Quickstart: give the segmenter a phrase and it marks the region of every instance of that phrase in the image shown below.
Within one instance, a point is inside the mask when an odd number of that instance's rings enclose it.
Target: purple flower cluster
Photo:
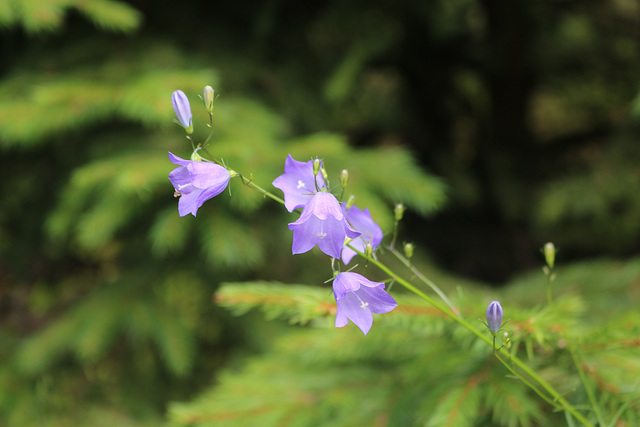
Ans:
[[[287,225],[293,233],[292,254],[306,253],[316,246],[323,252],[334,259],[340,259],[348,265],[357,252],[369,254],[379,246],[383,237],[382,230],[373,220],[368,210],[341,203],[328,190],[328,184],[325,180],[326,174],[320,160],[303,162],[297,161],[289,155],[285,161],[284,174],[273,180],[273,185],[283,191],[285,208],[290,212],[302,208],[299,219]],[[191,214],[195,217],[203,203],[221,193],[228,185],[231,177],[239,175],[215,162],[203,160],[198,153],[201,146],[195,147],[191,160],[186,160],[169,153],[170,161],[179,166],[169,173],[169,179],[175,189],[174,196],[179,198],[178,208],[180,217]],[[384,290],[385,284],[371,281],[358,273],[344,272],[336,274],[334,269],[333,289],[337,307],[335,327],[345,327],[350,319],[366,336],[372,325],[374,313],[386,313],[397,307],[397,302]],[[194,130],[191,109],[187,96],[180,90],[175,90],[171,98],[178,124],[184,128],[190,140]],[[211,117],[213,111],[214,90],[208,85],[203,92],[203,102]],[[341,173],[341,184],[344,190],[349,176],[346,170]]]
[[[382,230],[373,220],[368,210],[353,206],[347,209],[346,204],[340,204],[334,195],[328,192],[326,183],[319,172],[314,176],[313,161],[303,162],[296,161],[289,155],[285,162],[284,174],[274,180],[273,185],[283,191],[286,209],[291,212],[302,207],[302,212],[298,220],[289,224],[289,229],[293,231],[292,254],[298,254],[306,252],[316,246],[331,258],[341,259],[347,265],[356,253],[350,246],[363,253],[369,244],[373,250],[380,245],[383,235]],[[384,289],[384,284],[370,281],[357,273],[344,272],[337,275],[334,280],[333,287],[337,305],[336,327],[345,327],[349,320],[356,324],[366,336],[371,327],[373,319],[372,313],[385,313],[394,309],[398,304]]]

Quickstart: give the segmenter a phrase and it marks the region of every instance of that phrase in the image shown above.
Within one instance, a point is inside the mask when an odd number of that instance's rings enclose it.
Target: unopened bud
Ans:
[[[213,111],[214,96],[215,92],[213,88],[208,85],[204,87],[203,92],[203,101],[206,109],[211,115]]]
[[[394,211],[396,221],[400,221],[402,219],[405,209],[404,205],[401,203],[397,203],[399,204],[396,204]]]
[[[355,198],[356,199],[354,195],[350,195],[346,203],[346,208],[347,210],[351,208],[355,202]]]
[[[347,187],[348,179],[349,175],[347,170],[345,169],[343,169],[340,174],[340,182],[343,189]]]
[[[372,257],[373,253],[373,249],[371,243],[369,242],[367,242],[365,248],[365,253],[366,257]]]
[[[408,259],[412,258],[412,257],[414,253],[414,245],[411,243],[404,243],[404,245],[403,245],[405,257]]]
[[[550,269],[553,269],[555,260],[555,256],[557,252],[556,248],[552,242],[549,242],[544,245],[543,249],[543,253],[547,264]]]
[[[499,302],[500,301],[492,301],[489,305],[487,309],[486,314],[487,324],[489,329],[492,333],[495,336],[500,329],[502,323],[503,315],[503,310]]]
[[[323,166],[320,170],[322,176],[326,184],[327,181],[328,183],[328,175],[324,167]]]
[[[193,131],[192,115],[189,100],[182,90],[177,90],[172,93],[171,99],[174,111],[178,120],[178,123],[186,130],[187,134],[192,135]]]
[[[313,173],[314,177],[317,176],[320,171],[321,163],[322,163],[321,159],[317,159],[316,157],[313,162]]]
[[[203,158],[200,156],[199,151],[201,149],[197,148],[192,152],[191,157],[191,161],[203,161]]]

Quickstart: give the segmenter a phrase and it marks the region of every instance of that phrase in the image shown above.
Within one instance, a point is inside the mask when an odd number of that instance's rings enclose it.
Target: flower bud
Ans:
[[[345,169],[343,169],[340,174],[340,182],[343,189],[347,187],[348,179],[349,175],[347,170]]]
[[[320,170],[320,171],[325,182],[325,183],[328,182],[328,175],[324,167],[323,166]]]
[[[511,347],[511,341],[508,332],[504,332],[503,337],[503,345],[505,348],[510,349]]]
[[[503,315],[503,310],[499,302],[500,301],[492,301],[489,305],[486,312],[487,325],[494,336],[500,329],[502,323]]]
[[[189,135],[193,133],[192,115],[189,101],[184,92],[180,90],[177,90],[172,93],[172,103],[174,111],[178,119],[179,124],[184,128]]]
[[[192,152],[191,157],[191,161],[203,161],[203,158],[199,155],[198,150],[199,152],[200,148],[197,148]]]
[[[213,111],[214,95],[215,91],[214,90],[211,86],[208,85],[204,87],[203,92],[203,101],[206,109],[211,115]]]
[[[355,203],[355,199],[356,199],[354,195],[350,195],[346,203],[346,210],[350,209],[353,205]]]
[[[411,243],[404,243],[404,245],[403,245],[405,257],[408,259],[412,258],[412,257],[414,253],[414,245]]]
[[[557,251],[553,243],[549,242],[544,245],[543,249],[543,253],[547,264],[550,269],[553,269],[555,260],[555,256]]]
[[[402,219],[405,209],[404,205],[402,203],[398,203],[395,207],[394,212],[396,221],[400,221]]]
[[[316,158],[313,162],[313,175],[316,176],[317,176],[320,171],[321,163],[321,159]]]
[[[373,250],[372,246],[370,242],[367,242],[365,248],[365,256],[371,258],[373,254]]]

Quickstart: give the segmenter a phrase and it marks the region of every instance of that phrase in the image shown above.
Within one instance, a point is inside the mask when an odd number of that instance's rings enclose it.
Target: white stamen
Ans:
[[[327,234],[322,232],[318,232],[317,235],[320,239],[322,239],[327,236]]]
[[[366,309],[369,304],[367,303],[369,302],[365,302],[361,300],[362,305],[361,303],[360,308],[365,309]]]
[[[300,180],[298,180],[297,187],[297,189],[305,188],[305,183]]]

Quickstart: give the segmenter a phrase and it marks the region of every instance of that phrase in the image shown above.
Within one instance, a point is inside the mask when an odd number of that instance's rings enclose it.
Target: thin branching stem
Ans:
[[[493,347],[493,343],[490,338],[468,322],[449,309],[444,305],[430,297],[410,283],[398,275],[385,265],[372,257],[365,254],[350,246],[354,251],[371,263],[375,265],[398,283],[421,298],[464,327],[484,342]],[[514,365],[515,365],[544,389],[547,393],[553,397],[553,402],[557,402],[554,406],[559,409],[566,410],[586,427],[595,427],[579,412],[550,384],[539,375],[516,356],[510,354],[504,347],[495,352],[509,358]]]
[[[390,246],[389,249],[394,256],[399,260],[419,279],[433,290],[449,307],[457,316],[461,316],[460,310],[454,306],[438,286],[421,273],[411,262],[396,249]]]
[[[349,245],[350,248],[367,261],[375,265],[395,281],[464,327],[494,349],[496,357],[515,375],[519,378],[546,402],[559,409],[569,413],[586,427],[595,427],[579,412],[550,384],[516,356],[509,353],[504,347],[495,350],[495,345],[492,339],[461,317],[459,311],[455,309],[441,291],[436,293],[445,301],[446,306],[432,298],[394,272],[383,263]],[[284,204],[284,200],[263,189],[247,178],[240,175],[243,182],[279,203]],[[523,372],[549,394],[551,398],[547,396],[533,384],[506,364],[499,355],[506,357]],[[407,261],[406,266],[424,282],[434,291],[439,288],[423,275]],[[390,249],[401,261],[404,257],[392,247]]]

